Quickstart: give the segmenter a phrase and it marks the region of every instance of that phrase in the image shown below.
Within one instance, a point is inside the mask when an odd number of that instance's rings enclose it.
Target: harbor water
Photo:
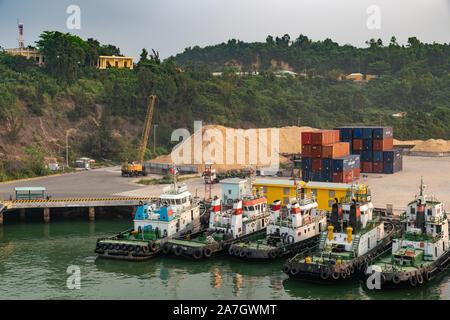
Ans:
[[[122,219],[112,221],[108,220],[86,221],[57,221],[46,224],[39,222],[17,222],[0,226],[0,299],[189,299],[209,300],[236,299],[250,300],[255,299],[341,299],[350,300],[379,299],[450,299],[450,272],[446,271],[431,282],[421,287],[387,291],[367,290],[357,278],[342,284],[325,285],[291,280],[282,271],[283,260],[273,263],[248,263],[232,257],[224,256],[198,262],[160,257],[144,262],[133,262],[98,259],[93,251],[98,237],[104,237],[129,228],[132,221]],[[79,271],[79,282],[73,280]]]

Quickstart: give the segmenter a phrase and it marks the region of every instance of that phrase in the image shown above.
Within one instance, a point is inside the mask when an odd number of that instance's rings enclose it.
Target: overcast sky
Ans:
[[[123,54],[138,57],[142,48],[159,50],[162,59],[180,52],[189,46],[203,46],[217,44],[235,38],[249,42],[256,41],[265,41],[267,35],[281,36],[287,32],[293,40],[301,33],[314,40],[323,40],[329,38],[341,44],[347,43],[361,47],[365,46],[365,41],[371,38],[381,38],[386,44],[394,34],[399,43],[406,43],[408,37],[416,36],[423,42],[450,43],[450,0],[125,0],[0,0],[0,46],[7,48],[17,47],[17,18],[24,24],[25,38],[25,45],[33,45],[43,30],[57,30],[78,35],[84,39],[91,37],[97,39],[102,43],[110,43],[118,46]],[[69,16],[66,12],[67,6],[74,4],[81,8],[81,30],[69,30],[66,25],[66,21]],[[380,8],[380,29],[369,29],[366,24],[371,15],[367,13],[367,8],[374,4]]]

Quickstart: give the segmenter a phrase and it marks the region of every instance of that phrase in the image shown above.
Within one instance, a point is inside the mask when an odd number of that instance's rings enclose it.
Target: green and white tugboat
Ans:
[[[326,211],[318,210],[318,205],[314,198],[307,198],[299,199],[297,197],[296,201],[287,205],[286,209],[281,209],[281,200],[276,200],[271,207],[271,218],[266,230],[266,234],[260,234],[254,235],[231,245],[228,251],[230,255],[250,260],[271,260],[292,254],[302,252],[313,247],[317,244],[321,231],[326,230],[327,222],[327,218]]]
[[[95,251],[99,257],[136,261],[149,259],[160,253],[162,244],[172,237],[200,230],[201,226],[200,220],[201,214],[200,203],[198,199],[193,199],[186,186],[178,186],[176,180],[176,174],[174,174],[174,183],[164,189],[156,203],[148,204],[141,203],[138,207],[134,219],[134,224],[133,228],[119,233],[111,237],[98,239]]]
[[[447,215],[444,209],[443,203],[431,197],[427,197],[424,193],[425,187],[421,179],[420,192],[416,199],[408,204],[407,211],[403,213],[400,220],[404,232],[401,236],[393,240],[392,251],[380,256],[371,263],[366,273],[367,278],[378,273],[373,279],[375,280],[378,275],[379,285],[378,289],[387,288],[392,288],[404,286],[410,286],[414,287],[429,281],[437,274],[448,268],[450,264],[449,233]]]
[[[270,211],[268,208],[266,197],[252,194],[252,182],[251,178],[247,180],[248,186],[248,195],[234,200],[232,208],[228,208],[224,205],[221,205],[221,201],[217,196],[213,199],[209,215],[209,227],[196,233],[188,234],[182,237],[175,237],[166,242],[163,247],[163,253],[190,258],[197,260],[217,255],[228,249],[231,244],[235,242],[257,234],[265,234],[265,230],[270,221]]]
[[[369,262],[380,253],[390,249],[394,232],[393,225],[382,221],[381,216],[374,214],[370,188],[363,186],[357,190],[352,186],[340,202],[336,199],[333,205],[328,228],[320,236],[319,245],[311,252],[305,252],[297,254],[286,262],[282,270],[292,278],[323,281],[334,281],[346,279],[352,276],[356,270],[365,270]]]

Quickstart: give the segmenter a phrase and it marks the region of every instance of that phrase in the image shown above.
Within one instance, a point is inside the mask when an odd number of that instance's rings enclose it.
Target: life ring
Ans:
[[[234,247],[232,246],[231,245],[228,249],[228,253],[231,255],[233,255],[234,251]]]
[[[290,271],[291,275],[295,276],[296,275],[300,272],[300,268],[298,266],[294,265],[294,267],[293,265]]]
[[[409,282],[412,287],[415,287],[417,284],[417,278],[414,274],[409,277]]]
[[[323,280],[327,280],[329,278],[330,274],[329,270],[327,269],[323,269],[320,274],[320,278]]]
[[[400,281],[400,276],[398,274],[394,274],[392,278],[392,282],[395,284],[399,284],[401,280]]]
[[[424,280],[424,279],[421,273],[419,273],[416,275],[418,284],[423,284]]]
[[[199,248],[195,250],[193,254],[193,257],[198,260],[199,259],[202,257],[202,252]]]
[[[426,271],[425,274],[425,279],[426,281],[430,281],[432,277],[432,275],[431,271]]]
[[[176,256],[180,256],[181,255],[183,251],[182,247],[178,246],[176,246],[173,250],[173,251]]]
[[[333,271],[333,273],[331,275],[334,280],[338,280],[340,276],[339,272],[335,271]]]
[[[287,274],[289,274],[289,273],[291,269],[291,268],[290,264],[285,264],[283,267],[283,272]]]
[[[212,250],[211,249],[207,247],[207,249],[206,247],[203,251],[203,255],[207,258],[211,257],[212,253]]]

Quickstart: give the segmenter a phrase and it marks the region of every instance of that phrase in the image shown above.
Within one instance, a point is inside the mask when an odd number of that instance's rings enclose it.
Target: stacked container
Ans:
[[[350,142],[340,142],[340,130],[316,130],[318,131],[302,132],[302,177],[304,181],[340,182],[346,182],[351,181],[352,177],[356,178],[359,177],[359,157],[350,155]],[[351,127],[350,129],[350,137],[351,135]],[[336,170],[339,171],[335,174]]]
[[[360,155],[361,165],[361,172],[368,173],[393,173],[401,170],[402,166],[402,155],[393,149],[393,127],[340,127],[335,129],[340,130],[340,136],[347,139],[350,135],[350,130],[352,130],[352,149],[350,153]],[[392,156],[395,160],[389,160],[386,171],[385,168],[386,159],[391,159]],[[387,151],[389,155],[385,156]]]

